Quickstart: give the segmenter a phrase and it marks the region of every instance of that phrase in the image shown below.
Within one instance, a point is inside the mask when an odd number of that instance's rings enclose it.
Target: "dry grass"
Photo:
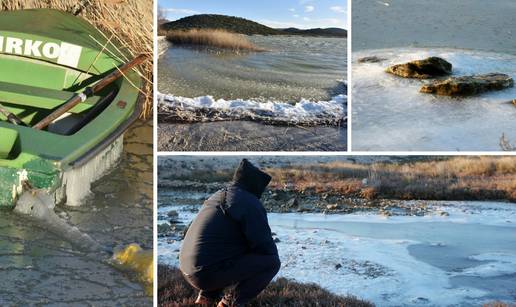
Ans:
[[[514,303],[509,304],[507,303],[496,301],[495,302],[487,303],[482,306],[485,307],[516,307],[516,304]]]
[[[134,57],[139,54],[147,54],[150,59],[136,69],[145,80],[145,87],[141,90],[146,96],[142,117],[146,118],[151,116],[152,112],[153,98],[152,92],[153,72],[152,56],[153,52],[153,0],[48,0],[44,1],[40,0],[2,0],[0,3],[0,9],[5,10],[15,10],[35,8],[50,8],[62,10],[79,16],[88,21],[101,30],[106,36],[123,48],[119,55],[128,60],[124,53],[129,54],[130,57]]]
[[[290,189],[300,192],[312,191],[316,193],[328,193],[367,198],[424,199],[459,200],[476,200],[499,199],[516,200],[516,157],[456,157],[445,160],[393,163],[359,164],[340,162],[307,166],[291,167],[287,169],[277,168],[270,168],[266,170],[273,176],[272,189]]]
[[[263,51],[265,50],[257,47],[246,39],[244,35],[228,32],[224,30],[212,29],[194,29],[186,31],[178,30],[172,30],[167,32],[166,35],[167,40],[174,44],[181,45],[194,45],[206,47],[214,47],[223,49],[227,49],[235,51]]]
[[[294,306],[298,307],[319,306],[326,306],[369,307],[374,305],[370,303],[351,296],[345,297],[335,295],[313,284],[303,284],[291,281],[284,278],[280,278],[272,283],[254,300],[247,305],[248,307],[269,306]],[[196,290],[186,283],[180,272],[175,268],[160,265],[158,268],[158,306],[178,306],[185,307],[194,305],[195,298],[197,294]]]

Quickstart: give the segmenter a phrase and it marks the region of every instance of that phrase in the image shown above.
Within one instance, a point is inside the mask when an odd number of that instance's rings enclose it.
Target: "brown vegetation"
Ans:
[[[108,0],[104,1],[96,0],[49,0],[45,1],[37,0],[2,0],[0,3],[0,10],[15,10],[35,8],[49,8],[62,10],[81,17],[88,21],[101,30],[109,38],[123,48],[121,55],[128,59],[123,54],[128,54],[133,57],[139,54],[148,54],[150,59],[136,69],[146,81],[145,88],[141,91],[145,94],[146,99],[142,116],[149,117],[152,113],[152,109],[153,97],[152,93],[153,67],[152,59],[153,49],[153,0]]]
[[[290,189],[301,192],[310,191],[321,193],[339,194],[367,198],[423,199],[432,200],[476,200],[499,199],[516,200],[516,157],[482,156],[484,157],[455,157],[444,160],[391,163],[357,164],[346,162],[336,162],[324,164],[284,168],[270,168],[266,170],[273,176],[272,189]]]
[[[509,304],[502,302],[497,301],[489,303],[483,305],[483,307],[516,307],[516,304]]]
[[[319,306],[328,306],[369,307],[374,305],[370,303],[351,296],[345,297],[334,295],[314,284],[302,284],[283,278],[279,278],[268,286],[257,298],[248,304],[249,307],[268,306],[294,306],[298,307]],[[187,284],[178,269],[162,265],[158,265],[158,306],[179,307],[196,306],[194,303],[197,291]]]
[[[195,45],[207,47],[214,47],[224,49],[229,49],[235,51],[263,51],[265,50],[257,47],[246,39],[244,35],[228,32],[224,30],[210,29],[193,29],[188,31],[178,30],[171,30],[166,33],[166,39],[174,44],[183,45]]]

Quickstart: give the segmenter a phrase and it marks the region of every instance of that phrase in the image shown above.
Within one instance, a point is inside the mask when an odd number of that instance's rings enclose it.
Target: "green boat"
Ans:
[[[86,21],[80,18],[61,11],[48,9],[9,11],[0,12],[0,107],[19,120],[19,124],[12,123],[6,113],[0,114],[0,207],[12,207],[23,192],[29,190],[43,190],[54,198],[55,203],[65,202],[69,205],[78,205],[89,192],[90,184],[101,177],[116,163],[122,152],[124,132],[140,115],[143,98],[139,89],[143,86],[143,80],[136,71],[131,69],[96,93],[86,96],[80,93],[86,92],[128,61],[117,46],[110,42],[108,38]],[[35,125],[53,113],[73,97],[79,97],[81,102],[51,122],[42,129],[34,129]]]

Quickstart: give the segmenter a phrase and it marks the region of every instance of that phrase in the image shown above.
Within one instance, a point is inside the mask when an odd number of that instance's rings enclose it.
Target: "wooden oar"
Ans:
[[[16,125],[20,125],[25,126],[25,123],[18,117],[13,113],[7,110],[4,106],[0,104],[0,113],[1,113],[6,117],[8,121]]]
[[[120,66],[114,71],[96,83],[93,87],[89,87],[80,93],[76,94],[68,100],[60,107],[32,127],[35,129],[41,130],[45,128],[55,120],[61,116],[80,103],[85,101],[87,98],[92,96],[122,76],[127,71],[140,64],[147,59],[147,55],[141,54],[135,58],[131,61]]]

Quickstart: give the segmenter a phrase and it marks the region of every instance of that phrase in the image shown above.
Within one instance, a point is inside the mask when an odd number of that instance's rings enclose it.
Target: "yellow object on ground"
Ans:
[[[136,272],[138,276],[143,282],[151,284],[153,283],[153,250],[143,250],[138,244],[134,243],[126,246],[118,250],[114,250],[113,259],[114,260],[123,267],[132,270]]]

